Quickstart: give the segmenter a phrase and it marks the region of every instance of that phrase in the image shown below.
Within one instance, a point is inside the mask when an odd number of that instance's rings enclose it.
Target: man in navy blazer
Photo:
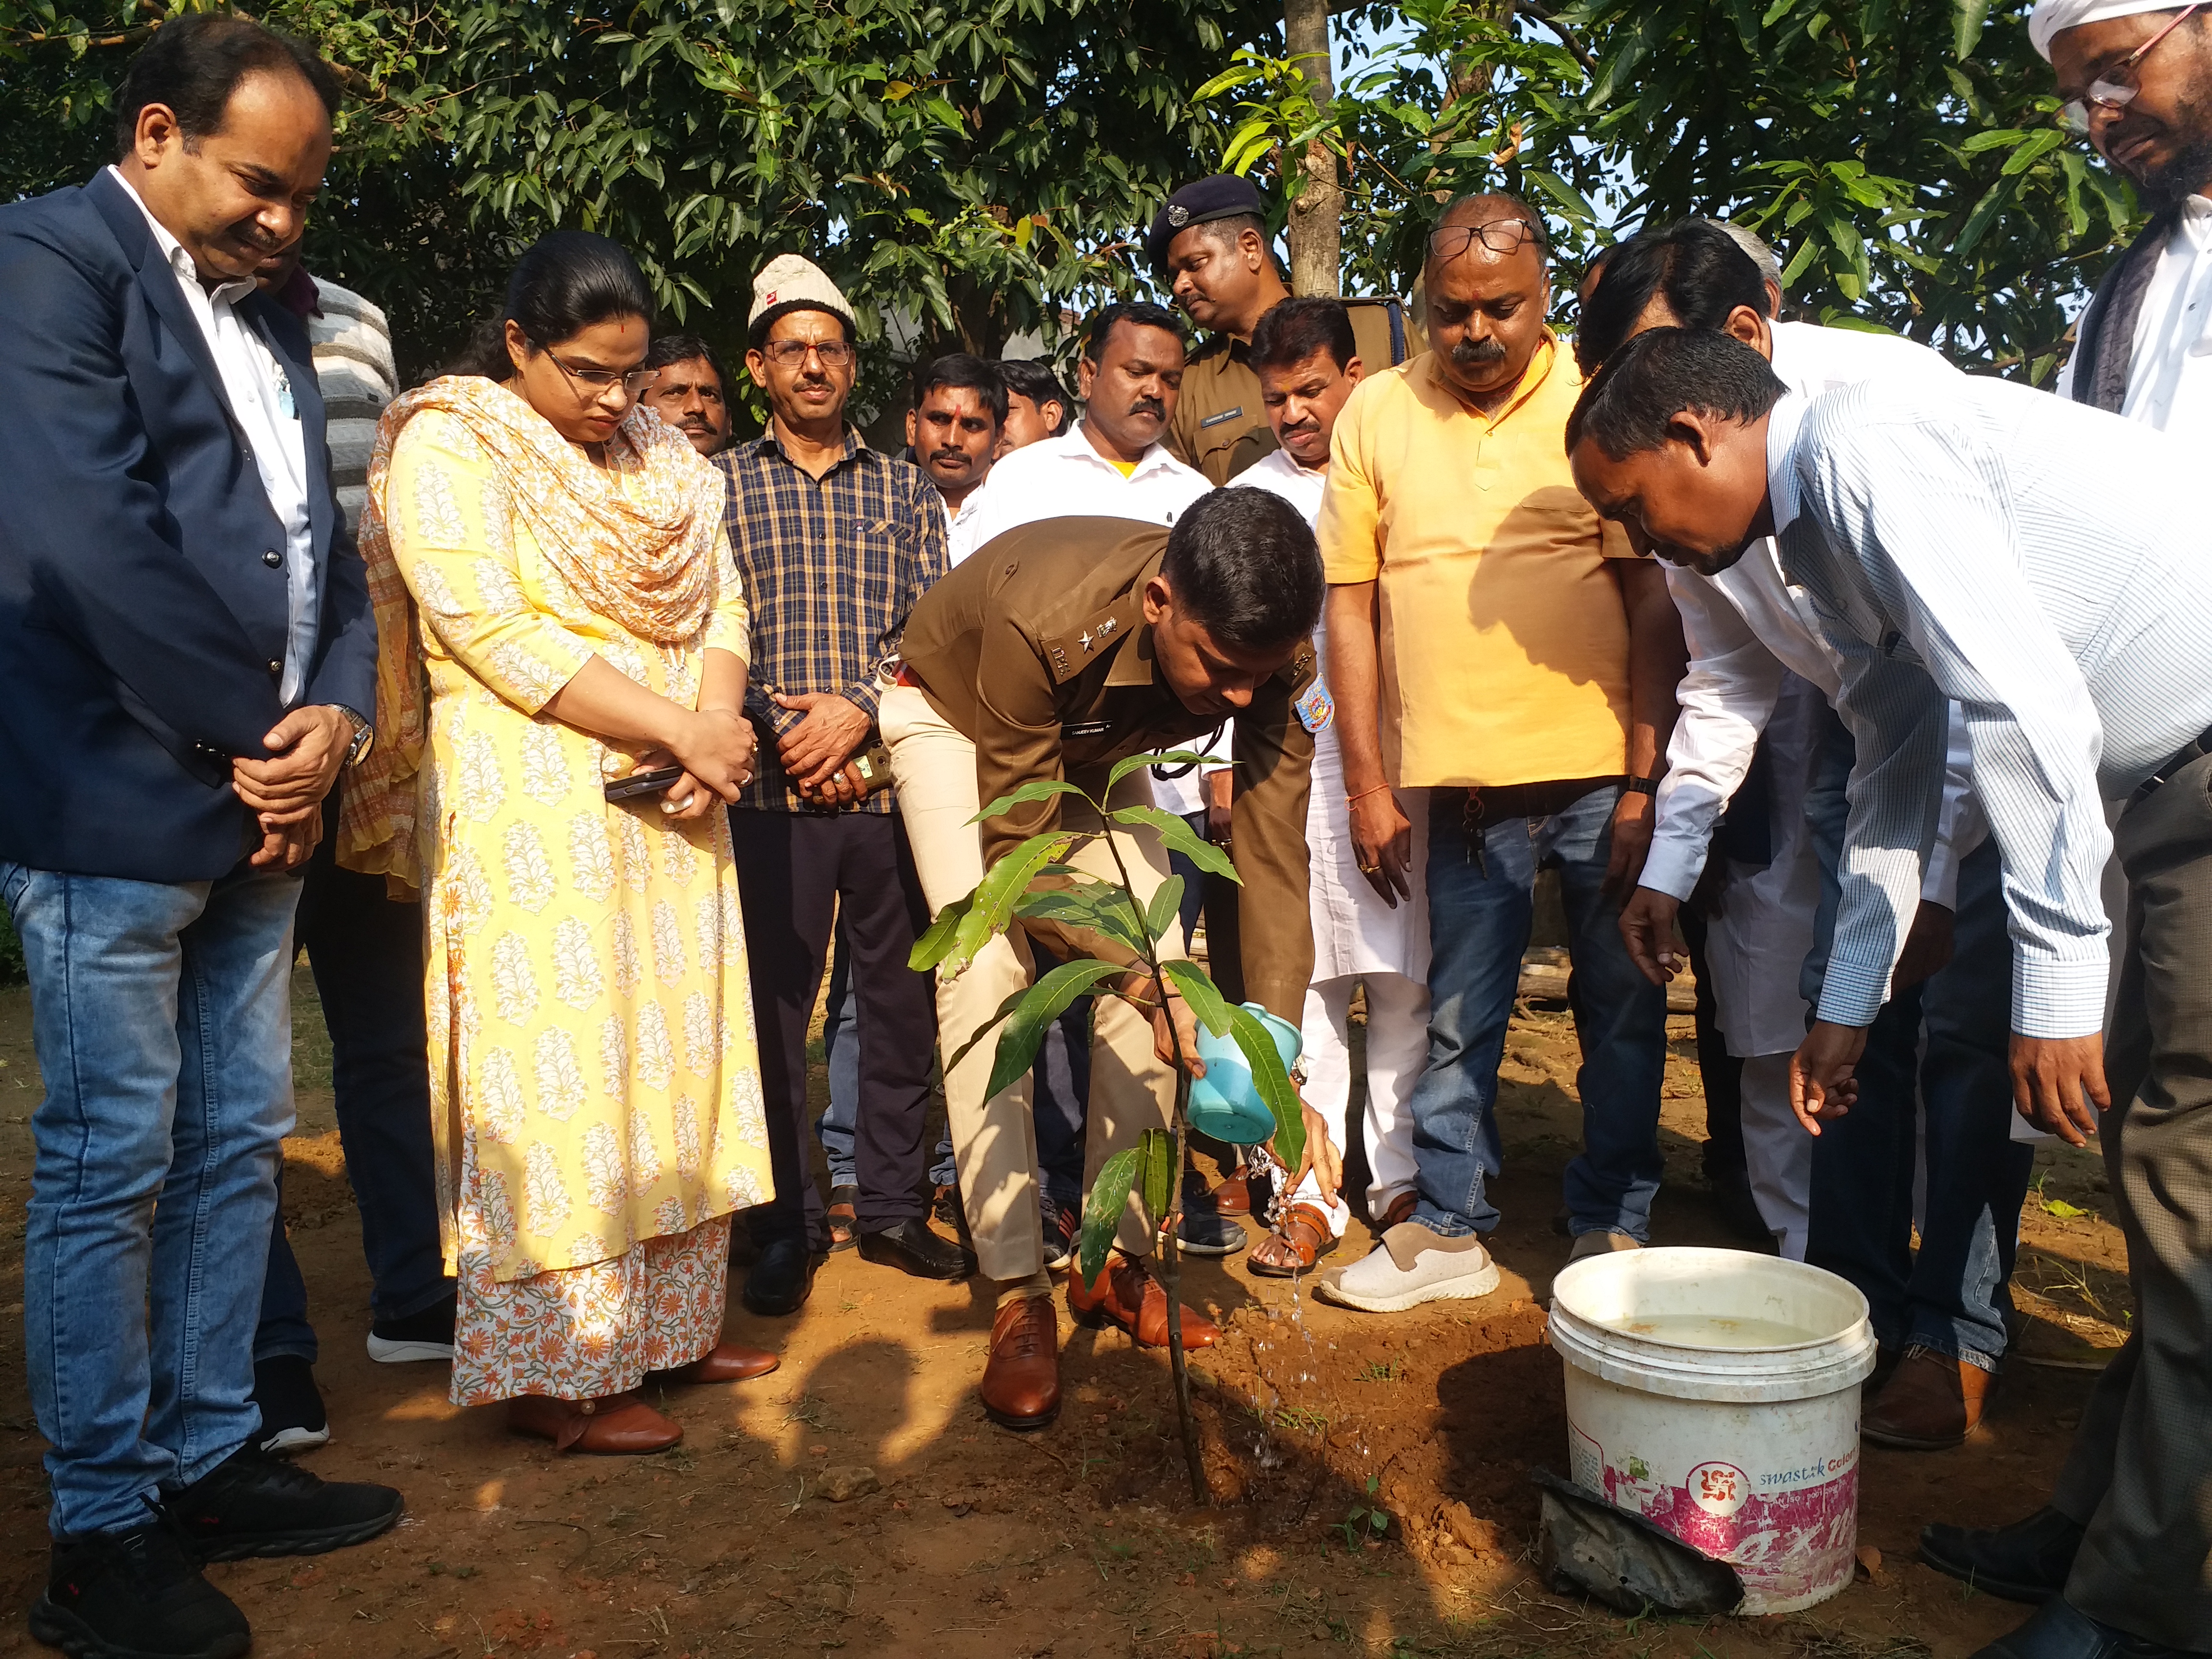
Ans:
[[[53,1570],[31,1629],[75,1654],[235,1655],[250,1640],[244,1615],[199,1574],[199,1560],[313,1552],[371,1537],[397,1520],[402,1500],[388,1487],[329,1486],[258,1450],[251,1355],[283,1134],[292,1125],[289,996],[296,874],[320,834],[322,799],[373,737],[374,632],[362,566],[333,499],[322,406],[302,326],[253,288],[255,265],[299,237],[331,150],[336,79],[311,50],[234,16],[198,14],[162,25],[118,93],[118,161],[88,185],[0,209],[0,311],[11,323],[0,374],[0,887],[24,945],[46,1097],[37,1112],[24,1277],[28,1372],[52,1488]]]

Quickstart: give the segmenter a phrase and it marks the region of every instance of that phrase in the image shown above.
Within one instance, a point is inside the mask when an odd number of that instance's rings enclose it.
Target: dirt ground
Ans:
[[[1552,1231],[1561,1169],[1579,1138],[1571,1025],[1562,1012],[1527,1009],[1510,1039],[1500,1113],[1509,1156],[1493,1249],[1508,1277],[1496,1297],[1386,1320],[1324,1307],[1284,1281],[1255,1279],[1241,1258],[1188,1266],[1187,1293],[1226,1324],[1223,1345],[1196,1358],[1211,1507],[1192,1504],[1161,1357],[1066,1323],[1064,1412],[1048,1431],[1019,1437],[990,1425],[974,1400],[990,1310],[968,1287],[925,1285],[845,1254],[832,1257],[800,1316],[764,1322],[732,1304],[728,1335],[780,1350],[784,1368],[755,1384],[667,1395],[687,1441],[656,1459],[568,1458],[504,1432],[500,1411],[453,1408],[436,1367],[374,1365],[365,1358],[368,1282],[330,1109],[326,1045],[304,972],[298,981],[301,1131],[288,1145],[288,1215],[314,1299],[333,1440],[310,1464],[325,1477],[377,1479],[404,1489],[410,1511],[399,1528],[368,1546],[309,1560],[248,1562],[211,1570],[255,1622],[258,1654],[384,1658],[696,1659],[837,1650],[852,1656],[1418,1655],[1605,1659],[1965,1656],[2023,1615],[1914,1563],[1916,1533],[1927,1519],[2006,1520],[2040,1504],[2125,1304],[2122,1249],[2092,1158],[2046,1147],[2027,1209],[2019,1279],[2029,1362],[2008,1365],[1992,1421],[1959,1450],[1917,1455],[1866,1449],[1859,1534],[1873,1571],[1811,1613],[1762,1620],[1630,1620],[1546,1593],[1533,1576],[1534,1466],[1565,1467],[1560,1362],[1544,1342],[1544,1300],[1566,1246]],[[25,991],[0,991],[0,1652],[37,1651],[21,1623],[46,1569],[45,1487],[22,1377],[20,1264],[36,1081]],[[1655,1216],[1658,1243],[1725,1244],[1696,1173],[1704,1112],[1685,1018],[1675,1018],[1664,1121],[1669,1177]]]

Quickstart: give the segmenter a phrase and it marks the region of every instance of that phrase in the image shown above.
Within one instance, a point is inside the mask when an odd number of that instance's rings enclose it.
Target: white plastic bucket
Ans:
[[[1799,1263],[1734,1250],[1666,1247],[1585,1257],[1555,1277],[1548,1340],[1564,1358],[1571,1474],[1578,1485],[1645,1517],[1705,1554],[1735,1565],[1746,1589],[1742,1614],[1796,1612],[1836,1595],[1851,1581],[1855,1553],[1859,1455],[1859,1387],[1876,1362],[1865,1297],[1840,1276]],[[1778,1334],[1731,1328],[1730,1321],[1789,1328],[1803,1340],[1739,1346]],[[1650,1320],[1658,1328],[1639,1334],[1633,1326]]]

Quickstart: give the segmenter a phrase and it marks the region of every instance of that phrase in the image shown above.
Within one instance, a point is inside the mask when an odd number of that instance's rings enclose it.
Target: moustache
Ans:
[[[1465,368],[1486,367],[1502,362],[1505,355],[1503,345],[1492,339],[1471,342],[1463,339],[1453,346],[1449,355],[1455,364]]]
[[[946,447],[933,453],[929,459],[939,465],[967,465],[971,459],[966,451],[958,448]]]
[[[1128,411],[1131,416],[1149,415],[1164,420],[1164,407],[1163,403],[1157,398],[1145,398],[1133,401]]]

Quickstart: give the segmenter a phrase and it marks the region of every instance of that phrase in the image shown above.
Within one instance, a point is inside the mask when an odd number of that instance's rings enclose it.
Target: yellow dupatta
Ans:
[[[520,397],[483,376],[439,378],[393,400],[380,419],[368,476],[367,500],[357,535],[379,632],[376,744],[345,781],[336,858],[346,869],[385,876],[392,897],[418,899],[423,878],[416,849],[417,797],[429,698],[416,607],[392,554],[386,504],[390,457],[402,429],[418,413],[436,410],[459,419],[505,474],[514,512],[565,583],[595,612],[640,638],[667,645],[692,640],[705,624],[714,598],[714,539],[720,525],[720,483],[684,435],[638,404],[609,441],[637,457],[637,469],[596,466]]]

